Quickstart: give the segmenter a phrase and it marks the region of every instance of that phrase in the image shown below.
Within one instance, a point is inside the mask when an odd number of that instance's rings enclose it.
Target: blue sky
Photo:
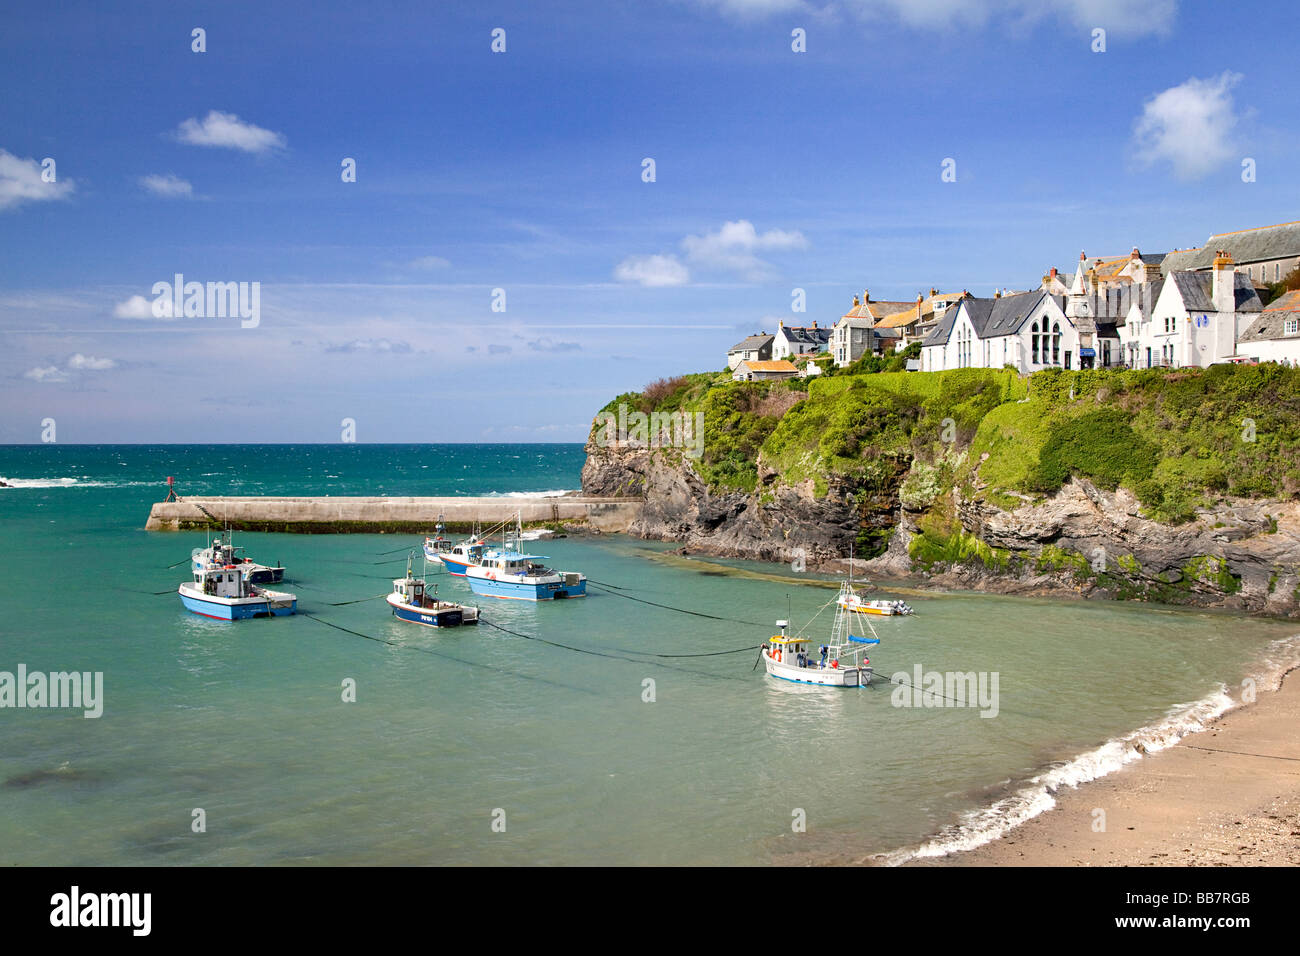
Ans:
[[[1034,288],[1048,267],[1072,268],[1077,257],[1197,246],[1211,233],[1296,219],[1297,78],[1287,55],[1297,18],[1285,4],[1219,5],[1172,0],[669,0],[654,2],[291,4],[88,3],[6,10],[0,24],[0,442],[38,442],[43,418],[55,418],[60,442],[336,441],[349,417],[359,441],[583,441],[593,413],[613,395],[680,372],[722,368],[727,347],[760,326],[833,322],[865,286],[876,299],[911,299],[922,289]],[[260,282],[260,320],[152,317],[153,285],[179,272],[190,282]],[[791,313],[791,289],[806,290],[807,312]],[[356,159],[356,182],[341,181],[343,158]],[[1256,161],[1256,181],[1242,182],[1242,158]],[[192,51],[194,27],[206,30],[206,52]],[[505,29],[505,53],[491,51],[493,29]],[[956,182],[940,180],[946,158],[956,160]],[[807,52],[792,51],[794,29],[805,31]],[[655,160],[655,182],[642,181],[644,158]],[[505,290],[505,312],[493,311],[493,289]],[[44,159],[54,159],[54,182],[40,179]]]

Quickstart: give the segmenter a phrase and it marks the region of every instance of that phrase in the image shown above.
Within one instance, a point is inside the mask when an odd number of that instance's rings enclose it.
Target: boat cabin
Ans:
[[[485,548],[484,543],[462,542],[451,547],[448,553],[451,557],[476,564],[481,561]]]
[[[429,606],[426,595],[426,583],[423,579],[411,577],[393,580],[393,591],[403,603],[417,607],[424,607]]]
[[[491,552],[482,561],[483,567],[501,574],[527,576],[534,576],[545,575],[550,573],[546,567],[536,559],[543,557],[539,555],[528,555],[511,552]]]
[[[230,598],[238,598],[248,596],[243,581],[243,571],[233,565],[226,565],[221,567],[212,567],[194,572],[194,583],[205,595]]]

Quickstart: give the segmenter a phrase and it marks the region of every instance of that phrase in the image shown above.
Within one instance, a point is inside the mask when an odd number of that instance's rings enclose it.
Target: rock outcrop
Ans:
[[[1199,511],[1193,521],[1171,526],[1143,516],[1138,500],[1127,490],[1107,491],[1075,478],[1050,497],[1007,510],[953,488],[944,503],[952,517],[952,534],[978,546],[961,549],[953,560],[917,560],[912,546],[924,513],[907,511],[897,494],[911,463],[900,461],[893,480],[869,489],[832,481],[826,495],[815,495],[810,481],[790,487],[759,458],[757,491],[713,494],[680,451],[613,445],[602,447],[591,441],[582,477],[585,495],[643,495],[645,500],[628,531],[638,537],[679,542],[689,551],[758,560],[805,563],[809,569],[840,567],[852,544],[875,532],[887,545],[881,555],[857,565],[869,575],[1007,593],[1035,593],[1150,600],[1300,617],[1300,503],[1292,501],[1227,499]]]

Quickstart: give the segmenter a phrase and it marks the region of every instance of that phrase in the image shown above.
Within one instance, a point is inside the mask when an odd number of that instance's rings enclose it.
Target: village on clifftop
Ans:
[[[728,366],[737,382],[816,376],[832,366],[845,368],[867,355],[887,356],[920,342],[919,357],[906,361],[907,370],[934,371],[961,368],[1012,368],[1024,375],[1044,369],[1207,367],[1214,364],[1271,362],[1300,366],[1300,221],[1296,222],[1211,235],[1203,247],[1144,255],[1135,246],[1127,257],[1090,257],[1081,252],[1073,277],[1052,267],[1034,291],[997,290],[992,298],[930,290],[913,301],[872,301],[867,289],[832,326],[790,327],[781,322],[775,332],[751,334],[728,351]]]

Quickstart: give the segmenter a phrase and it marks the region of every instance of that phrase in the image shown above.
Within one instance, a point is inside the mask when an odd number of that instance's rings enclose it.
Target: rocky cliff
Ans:
[[[1028,399],[1002,398],[949,444],[921,442],[926,414],[903,415],[907,440],[888,446],[869,428],[848,449],[871,467],[826,467],[827,454],[809,471],[810,451],[793,458],[788,450],[842,441],[832,424],[794,444],[781,430],[799,426],[799,414],[817,395],[780,415],[753,459],[752,488],[719,486],[709,463],[672,448],[645,448],[645,443],[589,440],[582,480],[585,495],[643,495],[644,503],[628,530],[635,536],[681,543],[687,551],[790,563],[823,570],[839,569],[852,546],[863,559],[857,566],[868,575],[942,587],[1156,601],[1300,617],[1300,504],[1294,495],[1233,495],[1231,482],[1198,498],[1175,497],[1172,491],[1205,479],[1158,465],[1160,448],[1152,443],[1153,462],[1133,464],[1131,449],[1096,463],[1076,447],[1110,393],[1080,397],[1071,387],[1065,411],[1026,406]],[[1068,477],[1057,483],[1020,493],[1006,477],[1027,456],[1064,465]],[[1266,452],[1251,447],[1237,470],[1272,469],[1280,489],[1290,492],[1292,479],[1281,474],[1295,447],[1274,435],[1276,461],[1259,460]],[[1017,446],[1009,414],[1061,422],[1060,431],[1023,447]],[[1172,519],[1148,503],[1161,493],[1183,513]],[[1123,480],[1104,481],[1107,467],[1128,469]],[[1130,444],[1147,440],[1142,430],[1119,437]],[[1158,405],[1167,419],[1173,402],[1166,394]],[[1188,453],[1188,460],[1207,460],[1204,448]],[[1101,473],[1103,480],[1075,473],[1081,469]],[[1243,487],[1260,487],[1254,472]],[[1144,488],[1145,504],[1129,486]],[[1141,422],[1131,407],[1125,421]],[[1226,446],[1220,457],[1236,454],[1235,446]]]

